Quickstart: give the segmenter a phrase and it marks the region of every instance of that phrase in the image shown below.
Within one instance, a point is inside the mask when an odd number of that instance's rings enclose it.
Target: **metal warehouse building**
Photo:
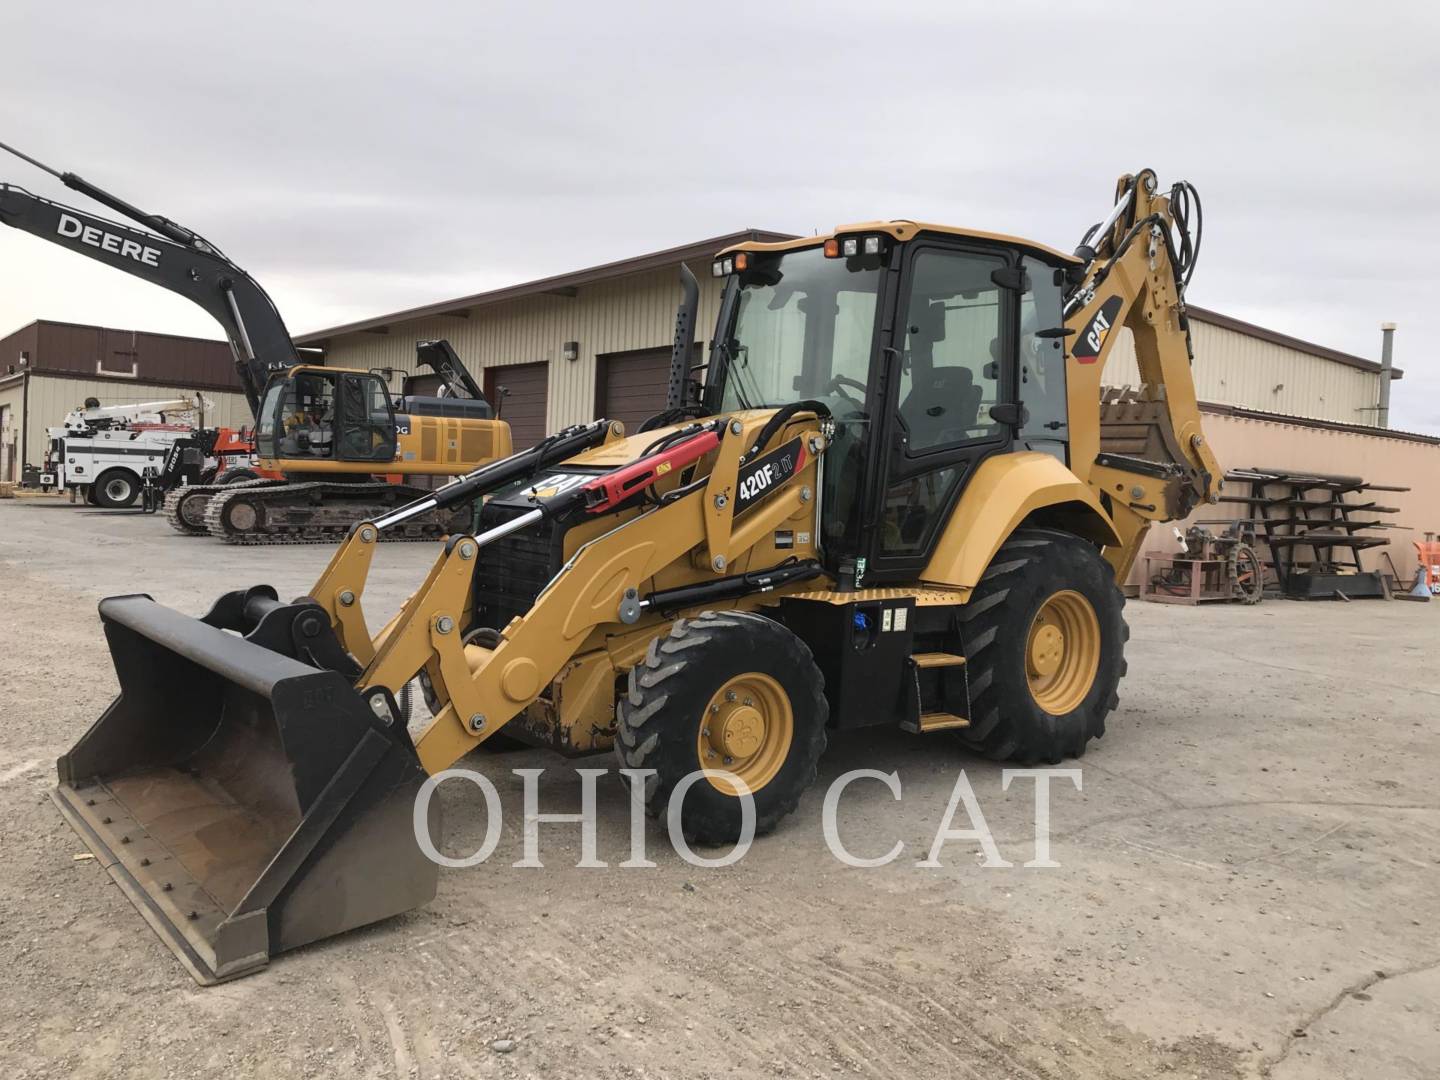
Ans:
[[[19,481],[23,464],[40,465],[46,450],[46,427],[61,425],[66,414],[93,397],[103,406],[162,400],[202,393],[212,406],[198,422],[212,426],[245,426],[251,423],[251,413],[241,390],[228,343],[219,341],[38,320],[0,339],[0,481]]]
[[[392,388],[430,389],[428,375],[415,376],[415,342],[430,338],[448,338],[512,425],[517,447],[531,445],[548,431],[604,415],[632,426],[664,405],[681,262],[688,263],[701,282],[700,334],[715,325],[721,284],[707,273],[713,255],[724,247],[745,240],[773,241],[791,239],[787,234],[748,230],[562,275],[371,318],[301,336],[299,344],[323,347],[329,365],[393,371]],[[1382,379],[1381,364],[1192,305],[1190,311],[1196,356],[1194,374],[1212,443],[1227,467],[1277,467],[1355,475],[1415,489],[1399,500],[1403,511],[1396,520],[1420,537],[1424,530],[1440,531],[1440,439],[1390,431],[1374,426]],[[1129,342],[1123,338],[1107,369],[1107,382],[1117,386],[1140,382]],[[1404,532],[1393,534],[1392,555],[1406,573],[1416,564]]]

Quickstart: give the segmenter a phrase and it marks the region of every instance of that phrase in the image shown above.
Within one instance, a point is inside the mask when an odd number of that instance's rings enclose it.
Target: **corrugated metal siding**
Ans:
[[[224,342],[135,331],[40,321],[38,325],[38,342],[32,357],[32,370],[92,377],[104,373],[168,383],[185,383],[205,388],[240,391],[240,384],[229,345]]]
[[[204,417],[205,426],[243,427],[252,425],[252,415],[244,395],[191,386],[156,385],[123,381],[66,378],[34,373],[30,379],[29,420],[25,451],[25,462],[40,465],[46,448],[45,427],[60,425],[69,411],[81,406],[87,397],[96,397],[103,406],[156,401],[202,393],[214,406]]]
[[[539,295],[475,310],[468,319],[440,317],[393,325],[388,334],[358,333],[333,340],[326,363],[341,367],[395,369],[392,389],[415,370],[415,342],[429,338],[447,338],[476,377],[489,367],[545,361],[549,363],[547,423],[550,431],[591,419],[596,398],[596,355],[669,346],[673,339],[675,310],[680,298],[677,266],[581,287],[575,297]],[[701,301],[696,338],[707,343],[718,313],[720,283],[708,276],[700,279]],[[561,359],[561,346],[568,341],[579,342],[579,359],[571,363]]]
[[[24,393],[23,380],[16,380],[15,384],[0,390],[0,481],[19,480],[23,460],[18,446],[22,421]]]
[[[1373,424],[1379,388],[1379,375],[1328,360],[1193,318],[1191,322],[1195,356],[1193,373],[1199,400],[1337,422]],[[1138,385],[1140,381],[1134,355],[1133,336],[1125,328],[1108,362],[1104,380],[1107,385]]]
[[[335,366],[396,369],[398,389],[400,373],[413,373],[415,341],[435,337],[447,337],[477,376],[485,366],[550,361],[548,425],[552,429],[590,419],[596,399],[596,355],[668,346],[672,341],[674,312],[679,298],[678,266],[582,287],[576,297],[538,295],[472,311],[470,319],[443,317],[396,324],[385,335],[362,333],[343,336],[332,341],[326,362]],[[1196,355],[1194,374],[1200,400],[1347,423],[1373,423],[1378,390],[1378,375],[1193,318],[1192,325]],[[1108,385],[1139,385],[1131,334],[1123,329],[1105,373]],[[701,279],[701,308],[698,337],[708,341],[718,310],[720,283],[707,276]],[[580,342],[580,359],[570,364],[560,359],[561,344],[571,340]]]
[[[32,323],[0,339],[0,376],[10,375],[25,370],[20,363],[23,355],[33,361],[38,350],[38,323]]]

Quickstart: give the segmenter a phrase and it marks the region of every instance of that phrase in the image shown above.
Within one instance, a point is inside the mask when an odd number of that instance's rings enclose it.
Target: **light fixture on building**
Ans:
[[[562,356],[564,360],[572,362],[577,361],[579,356],[579,343],[575,341],[569,341],[562,344]]]

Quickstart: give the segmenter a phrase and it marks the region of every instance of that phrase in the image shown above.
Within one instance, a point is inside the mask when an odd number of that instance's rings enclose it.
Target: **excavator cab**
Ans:
[[[327,471],[327,462],[391,462],[397,453],[395,414],[386,383],[378,374],[307,366],[298,366],[270,377],[261,400],[257,430],[257,452],[267,466],[297,473]]]

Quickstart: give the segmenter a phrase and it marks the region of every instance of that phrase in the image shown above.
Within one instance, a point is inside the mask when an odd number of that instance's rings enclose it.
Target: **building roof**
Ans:
[[[221,340],[40,319],[0,338],[0,374],[11,375],[26,372],[64,378],[83,378],[239,392],[241,386],[229,344]]]
[[[721,249],[743,241],[777,241],[793,239],[792,235],[754,229],[749,229],[651,253],[554,276],[378,316],[372,318],[298,335],[294,340],[300,345],[323,343],[331,337],[363,331],[380,332],[390,324],[455,313],[537,294],[556,293],[568,294],[581,286],[663,268],[684,261],[703,261],[707,265],[696,271],[708,273],[708,261]]]
[[[299,345],[320,345],[337,336],[364,331],[384,332],[391,324],[456,313],[534,295],[549,293],[569,293],[582,286],[665,267],[684,261],[707,262],[721,250],[743,243],[783,244],[806,239],[793,234],[760,230],[752,228],[610,263],[374,317],[299,335],[294,340]],[[1204,308],[1189,304],[1188,310],[1192,318],[1307,354],[1366,371],[1378,372],[1381,366],[1374,361],[1262,327]],[[1404,376],[1401,368],[1393,368],[1393,379]]]
[[[0,341],[16,335],[33,327],[45,326],[98,331],[121,334],[141,334],[149,337],[162,338],[205,345],[219,345],[228,348],[228,343],[222,339],[190,336],[153,331],[138,331],[127,328],[106,327],[95,324],[85,324],[40,318],[25,324],[10,333],[0,335]]]
[[[1198,405],[1201,412],[1214,414],[1373,437],[1440,446],[1440,436],[1416,432],[1300,416],[1225,404],[1201,401]]]
[[[1186,307],[1191,317],[1208,324],[1248,335],[1267,342],[1370,372],[1379,372],[1382,366],[1377,362],[1288,335],[1217,312],[1191,304]],[[1396,367],[1392,369],[1392,380],[1400,380],[1403,376],[1403,369]]]

